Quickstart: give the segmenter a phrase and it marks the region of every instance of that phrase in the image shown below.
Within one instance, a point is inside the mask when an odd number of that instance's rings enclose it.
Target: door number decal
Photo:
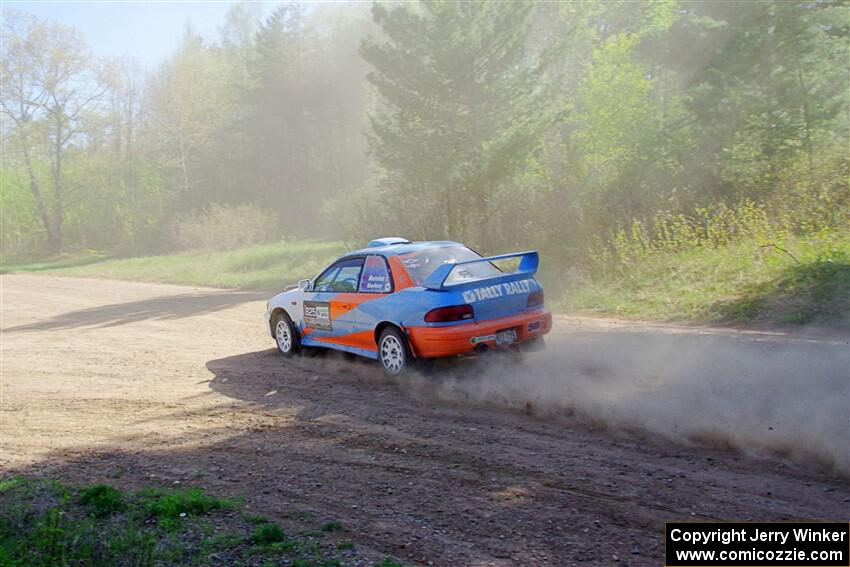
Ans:
[[[332,326],[330,316],[330,304],[326,302],[306,301],[303,304],[304,314],[303,318],[306,326],[321,330],[332,331]]]

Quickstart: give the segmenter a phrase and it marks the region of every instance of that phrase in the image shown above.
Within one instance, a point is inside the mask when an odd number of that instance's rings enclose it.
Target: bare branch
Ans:
[[[768,247],[772,247],[786,254],[793,259],[796,263],[800,263],[798,259],[792,254],[787,250],[773,243],[770,243],[759,246],[759,249]]]

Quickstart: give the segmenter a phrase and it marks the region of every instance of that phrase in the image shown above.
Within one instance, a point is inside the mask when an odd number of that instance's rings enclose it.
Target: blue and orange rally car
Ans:
[[[277,295],[270,300],[265,316],[269,331],[282,355],[291,356],[303,347],[331,348],[379,360],[385,371],[393,375],[400,374],[417,360],[462,355],[501,347],[542,345],[543,337],[551,328],[551,314],[544,306],[543,289],[534,276],[538,267],[538,252],[531,251],[484,258],[460,243],[448,241],[411,242],[402,238],[382,238],[370,242],[366,248],[343,255],[313,280],[301,280],[298,285]],[[503,271],[496,264],[516,264],[513,271]]]

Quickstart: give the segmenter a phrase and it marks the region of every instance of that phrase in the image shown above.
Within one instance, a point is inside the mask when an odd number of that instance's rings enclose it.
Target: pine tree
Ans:
[[[310,192],[309,122],[303,85],[305,57],[305,25],[303,8],[293,2],[277,7],[256,35],[254,54],[249,63],[250,86],[245,94],[247,105],[243,127],[251,146],[250,162],[253,166],[253,184],[247,190],[289,219],[288,228],[297,232],[310,222],[300,223],[299,218],[307,221],[305,204]]]
[[[543,57],[527,50],[532,3],[507,3],[427,2],[420,6],[373,7],[373,19],[381,27],[386,41],[366,40],[361,44],[361,54],[375,69],[368,77],[380,96],[378,108],[370,115],[373,131],[369,146],[382,171],[380,182],[385,203],[399,215],[414,219],[413,237],[446,236],[487,246],[493,192],[504,187],[532,151],[539,138],[539,125],[545,121],[540,83]]]
[[[690,83],[688,87],[689,107],[703,130],[704,144],[701,161],[710,165],[728,193],[742,193],[752,197],[765,197],[773,191],[791,162],[800,158],[806,163],[807,177],[813,175],[819,156],[839,142],[830,133],[846,131],[848,32],[848,9],[845,0],[824,0],[813,2],[772,0],[759,2],[702,2],[689,5],[690,18],[683,21],[680,41],[687,41],[704,58],[699,67],[689,60]]]

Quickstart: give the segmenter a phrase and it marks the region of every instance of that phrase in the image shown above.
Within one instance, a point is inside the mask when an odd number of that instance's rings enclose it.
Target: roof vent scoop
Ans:
[[[385,237],[370,241],[367,246],[369,248],[380,247],[392,245],[403,244],[408,244],[411,242],[405,238],[397,237]]]

